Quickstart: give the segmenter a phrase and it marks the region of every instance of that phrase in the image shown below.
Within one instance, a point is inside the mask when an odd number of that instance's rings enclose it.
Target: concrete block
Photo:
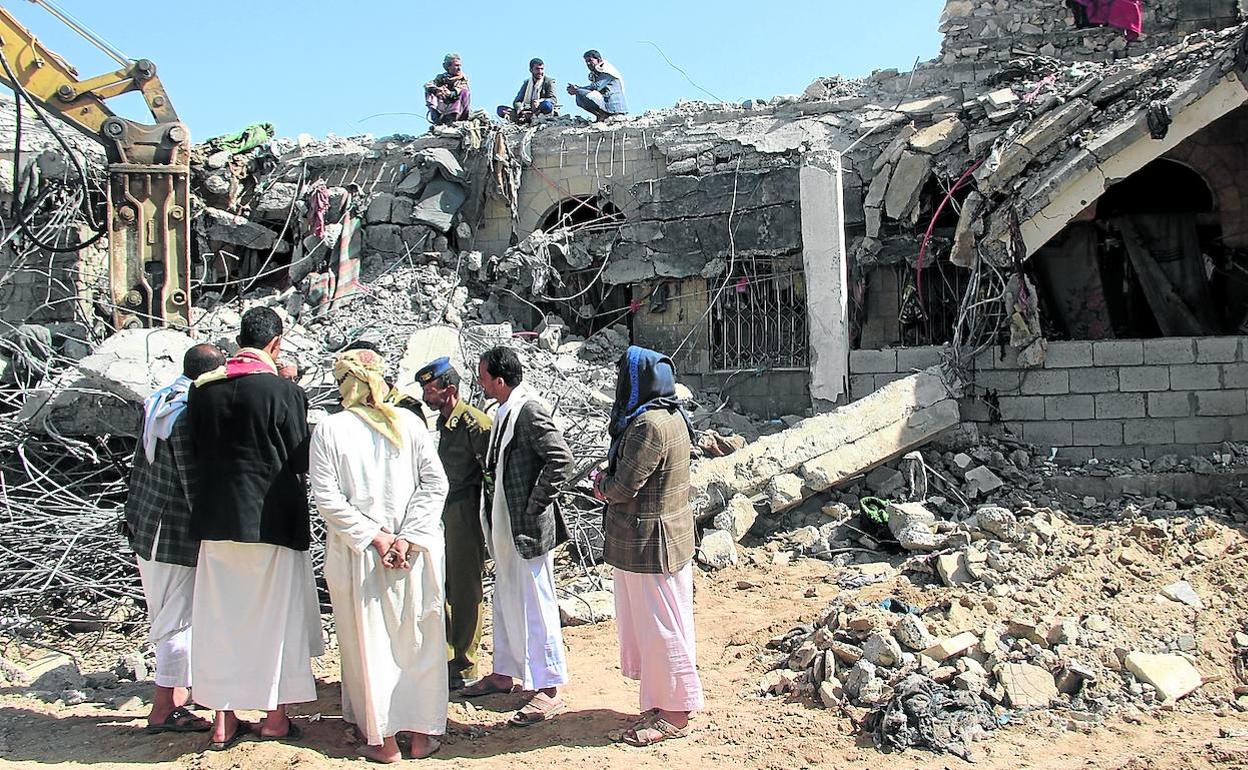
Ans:
[[[1245,390],[1220,390],[1199,392],[1195,394],[1197,408],[1195,413],[1199,416],[1220,416],[1241,415],[1248,412],[1248,400],[1245,399]]]
[[[882,373],[873,375],[874,381],[874,389],[878,390],[893,382],[903,379],[908,375],[902,372],[894,372],[890,373]]]
[[[1212,417],[1196,417],[1183,420],[1176,420],[1174,428],[1174,442],[1182,444],[1188,444],[1217,443],[1228,440],[1230,436],[1230,422],[1224,418]]]
[[[1188,392],[1156,392],[1147,394],[1147,411],[1149,417],[1160,418],[1188,417],[1195,414],[1195,394]]]
[[[940,364],[942,359],[942,354],[949,352],[945,346],[924,346],[912,348],[901,348],[896,351],[896,363],[897,371],[908,373]]]
[[[983,399],[971,397],[972,398],[964,398],[959,401],[959,408],[964,422],[989,422],[992,418],[988,404]]]
[[[1069,393],[1069,372],[1060,370],[1027,370],[1022,373],[1020,391],[1023,395],[1061,395]]]
[[[1228,421],[1231,435],[1230,440],[1238,442],[1248,441],[1248,415],[1231,417]]]
[[[998,401],[1001,417],[1006,420],[1044,420],[1046,415],[1045,406],[1045,396],[1001,396]]]
[[[1146,406],[1145,395],[1141,393],[1104,393],[1095,395],[1095,415],[1097,419],[1140,418],[1146,416]]]
[[[1049,396],[1044,398],[1045,420],[1091,420],[1094,416],[1094,397],[1090,395],[1065,395],[1063,396]]]
[[[1069,372],[1070,393],[1092,393],[1117,392],[1119,388],[1118,369],[1113,367],[1106,367],[1102,368],[1074,369]]]
[[[996,672],[998,680],[1005,691],[1006,699],[1012,708],[1047,708],[1051,700],[1058,697],[1058,692],[1053,675],[1045,669],[1035,665],[1024,663],[1008,663],[999,667]]]
[[[1144,364],[1148,365],[1159,364],[1190,364],[1196,362],[1196,340],[1192,338],[1157,338],[1143,341]]]
[[[1125,446],[1105,446],[1094,448],[1094,456],[1099,459],[1121,461],[1128,461],[1140,458],[1142,454],[1139,447]]]
[[[1007,393],[1017,393],[1020,387],[1021,379],[1021,372],[1014,370],[995,370],[991,371],[979,371],[975,372],[973,383],[975,388],[985,390],[992,390],[1002,394]]]
[[[1123,443],[1127,445],[1153,445],[1175,443],[1175,421],[1166,419],[1144,419],[1142,420],[1129,420],[1123,422]]]
[[[1089,367],[1093,365],[1092,341],[1057,341],[1049,343],[1044,363],[1044,368],[1056,368]]]
[[[858,374],[849,376],[850,396],[851,400],[857,400],[871,394],[875,390],[874,375],[868,374]]]
[[[1119,371],[1120,390],[1124,392],[1153,391],[1163,391],[1170,389],[1169,366],[1136,366],[1128,367],[1124,366]]]
[[[1175,391],[1188,390],[1212,390],[1221,387],[1221,366],[1214,364],[1191,364],[1187,365],[1175,365],[1170,367],[1170,388]]]
[[[851,350],[850,355],[850,372],[854,374],[873,373],[897,373],[897,351],[892,349],[884,350]]]
[[[1120,421],[1100,420],[1085,420],[1073,423],[1073,443],[1078,446],[1121,446],[1123,442],[1123,426]]]
[[[1220,386],[1230,388],[1248,388],[1248,363],[1240,363],[1236,364],[1225,364],[1221,366],[1221,379]]]
[[[1104,340],[1093,342],[1093,363],[1097,366],[1134,366],[1143,364],[1143,346],[1141,340]]]
[[[1185,445],[1173,444],[1161,445],[1140,447],[1143,451],[1146,458],[1150,460],[1154,460],[1167,455],[1175,455],[1181,457],[1187,457],[1196,454],[1196,445],[1188,444]]]
[[[938,662],[942,662],[965,652],[969,650],[979,642],[978,638],[973,632],[967,631],[952,637],[944,638],[922,652],[924,655]]]
[[[1060,448],[1056,456],[1058,463],[1068,465],[1084,465],[1095,456],[1095,450],[1091,447],[1086,447],[1072,446]]]
[[[1196,363],[1230,363],[1239,360],[1239,352],[1242,340],[1238,337],[1212,337],[1208,338],[1196,338]]]
[[[1166,702],[1176,700],[1196,690],[1203,682],[1202,676],[1192,663],[1182,656],[1172,654],[1156,655],[1139,652],[1132,652],[1126,656],[1124,663],[1127,669],[1139,679],[1153,686]]]
[[[1073,445],[1073,426],[1072,422],[1050,421],[1041,422],[1023,422],[1023,441],[1046,447],[1064,447]]]

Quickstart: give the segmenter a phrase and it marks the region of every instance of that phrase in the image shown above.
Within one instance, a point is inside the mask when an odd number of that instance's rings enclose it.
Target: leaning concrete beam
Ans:
[[[935,366],[889,384],[865,398],[801,422],[789,429],[760,439],[729,456],[702,461],[692,471],[693,505],[698,517],[711,515],[737,494],[753,496],[761,492],[773,477],[788,473],[798,473],[811,488],[825,489],[848,474],[861,472],[913,448],[959,421],[956,402],[960,389]]]

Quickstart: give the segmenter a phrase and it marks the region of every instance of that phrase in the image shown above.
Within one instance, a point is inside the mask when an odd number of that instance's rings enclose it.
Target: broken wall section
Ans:
[[[1081,463],[1091,458],[1116,459],[1156,458],[1168,454],[1183,456],[1218,452],[1223,441],[1248,441],[1248,337],[1186,337],[1158,339],[1050,342],[1043,368],[1022,369],[1015,354],[994,349],[979,355],[966,379],[966,396],[960,401],[962,421],[976,424],[985,432],[1005,435],[1045,449],[1056,448],[1059,459]],[[947,347],[926,347],[852,351],[850,358],[852,398],[859,399],[948,355]]]
[[[1241,0],[1146,0],[1142,4],[1142,37],[1133,41],[1119,29],[1098,26],[1077,28],[1075,14],[1064,0],[1011,0],[1005,3],[988,0],[948,0],[941,18],[940,31],[944,34],[941,63],[948,66],[980,68],[999,65],[1019,55],[1036,54],[1070,60],[1105,61],[1138,55],[1157,47],[1175,44],[1186,35],[1202,29],[1217,30],[1236,25],[1244,17]]]

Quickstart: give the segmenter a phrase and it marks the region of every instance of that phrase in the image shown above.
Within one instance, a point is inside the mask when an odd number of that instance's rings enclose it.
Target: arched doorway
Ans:
[[[1215,277],[1221,249],[1221,228],[1217,201],[1203,177],[1184,164],[1160,157],[1109,188],[1033,256],[1031,263],[1046,309],[1047,333],[1059,338],[1082,339],[1196,336],[1220,332],[1239,323],[1225,304],[1216,301]]]

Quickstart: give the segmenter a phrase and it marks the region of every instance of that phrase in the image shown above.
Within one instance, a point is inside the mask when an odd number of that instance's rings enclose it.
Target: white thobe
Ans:
[[[482,511],[482,523],[489,552],[495,563],[495,584],[493,596],[493,672],[519,680],[524,690],[538,690],[566,684],[569,680],[554,579],[553,551],[531,559],[524,559],[516,549],[503,484],[506,471],[505,450],[514,437],[515,418],[507,419],[509,413],[518,414],[525,402],[536,397],[526,386],[521,386],[500,406],[493,423],[490,447],[498,443],[492,511]]]
[[[314,502],[326,522],[328,531],[324,573],[330,593],[341,658],[343,719],[357,726],[373,746],[403,730],[436,735],[444,733],[447,715],[448,672],[444,612],[444,543],[441,515],[448,489],[447,480],[425,426],[411,413],[400,409],[402,446],[396,447],[350,411],[321,420],[311,442],[309,475]],[[410,571],[386,568],[370,542],[383,528],[412,544]]]
[[[217,710],[272,710],[283,704],[310,702],[317,698],[310,660],[324,651],[312,564],[309,552],[269,544],[206,540],[201,543],[194,591],[192,665],[195,701],[204,707]]]
[[[139,572],[150,624],[149,640],[155,648],[156,662],[155,683],[158,687],[185,688],[192,686],[190,654],[192,639],[192,621],[193,599],[196,571],[194,567],[159,562],[136,556]],[[156,539],[158,545],[161,533],[158,527]],[[159,549],[154,545],[152,554]]]

